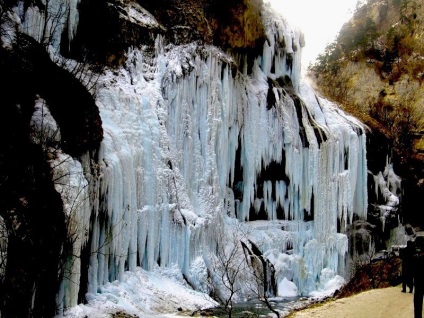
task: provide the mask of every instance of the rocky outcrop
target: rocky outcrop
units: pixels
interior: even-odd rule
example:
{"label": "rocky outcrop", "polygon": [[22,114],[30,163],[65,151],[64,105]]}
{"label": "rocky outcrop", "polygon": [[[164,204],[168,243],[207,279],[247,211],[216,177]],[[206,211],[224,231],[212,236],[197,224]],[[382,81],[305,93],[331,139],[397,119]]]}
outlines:
{"label": "rocky outcrop", "polygon": [[95,152],[103,137],[103,132],[99,112],[93,97],[75,76],[52,62],[44,48],[32,38],[17,32],[16,43],[10,48],[0,47],[0,76],[2,95],[1,111],[3,120],[0,126],[0,215],[4,220],[8,242],[6,267],[0,285],[0,309],[2,317],[53,317],[56,312],[56,299],[68,249],[64,209],[61,196],[56,190],[52,178],[52,169],[49,163],[51,153],[31,139],[31,118],[34,112],[35,100],[40,97],[45,100],[60,127],[61,144],[56,146],[74,156],[78,156],[89,151]]}
{"label": "rocky outcrop", "polygon": [[51,61],[43,47],[33,39],[23,34],[18,34],[18,40],[12,51],[1,48],[1,71],[4,91],[12,99],[12,103],[19,104],[21,108],[26,107],[25,111],[32,115],[36,95],[41,96],[48,104],[53,115],[61,128],[62,143],[61,148],[66,152],[72,155],[77,156],[87,151],[98,147],[103,136],[99,112],[93,97],[75,76],[76,75],[60,67]]}
{"label": "rocky outcrop", "polygon": [[140,4],[136,1],[113,0],[109,1],[93,0],[86,0],[80,4],[80,21],[76,37],[71,43],[69,52],[67,47],[62,47],[62,53],[81,59],[87,58],[92,61],[114,65],[122,64],[125,53],[129,47],[144,45],[150,46],[154,44],[154,40],[157,35],[163,35],[166,40],[176,44],[182,44],[196,42],[218,46],[225,50],[251,52],[255,55],[260,53],[265,38],[265,34],[260,11],[262,4],[262,0],[251,0],[214,1],[208,0],[196,1],[192,0],[186,1],[179,0],[173,1],[160,0],[156,1],[144,1]]}
{"label": "rocky outcrop", "polygon": [[147,11],[136,2],[132,2],[128,4],[118,0],[107,1],[97,0],[88,0],[81,2],[79,10],[79,22],[77,34],[71,42],[69,46],[62,46],[62,54],[74,58],[104,65],[117,66],[123,63],[124,56],[129,47],[143,45],[153,45],[157,35],[166,33],[166,28],[155,19],[152,14]]}

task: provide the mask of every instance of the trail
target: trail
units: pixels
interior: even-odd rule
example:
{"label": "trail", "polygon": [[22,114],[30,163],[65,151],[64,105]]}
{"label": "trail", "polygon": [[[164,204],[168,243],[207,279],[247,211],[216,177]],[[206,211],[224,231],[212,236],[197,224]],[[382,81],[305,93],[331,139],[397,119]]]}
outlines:
{"label": "trail", "polygon": [[302,317],[324,318],[389,318],[393,317],[414,318],[413,293],[401,293],[401,285],[382,289],[377,289],[368,291],[349,297],[332,301],[316,307],[311,307],[294,313],[290,318],[304,318]]}

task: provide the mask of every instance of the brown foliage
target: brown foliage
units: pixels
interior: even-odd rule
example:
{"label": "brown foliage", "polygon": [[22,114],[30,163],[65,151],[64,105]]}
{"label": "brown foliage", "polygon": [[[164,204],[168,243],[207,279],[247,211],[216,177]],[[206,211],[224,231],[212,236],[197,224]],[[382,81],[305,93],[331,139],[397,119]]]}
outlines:
{"label": "brown foliage", "polygon": [[383,259],[376,260],[361,266],[357,269],[354,276],[341,290],[337,297],[338,298],[347,297],[360,292],[372,289],[381,288],[397,285],[399,282],[399,278],[401,266],[401,259],[396,257]]}

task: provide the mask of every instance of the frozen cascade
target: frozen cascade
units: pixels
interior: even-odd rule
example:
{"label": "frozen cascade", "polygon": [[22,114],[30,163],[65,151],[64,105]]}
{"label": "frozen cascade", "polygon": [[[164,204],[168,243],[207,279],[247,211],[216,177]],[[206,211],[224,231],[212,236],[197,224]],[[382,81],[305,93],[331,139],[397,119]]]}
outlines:
{"label": "frozen cascade", "polygon": [[393,164],[389,162],[389,158],[387,158],[385,168],[383,172],[379,172],[373,176],[374,180],[375,196],[376,194],[377,201],[384,202],[384,204],[374,205],[375,210],[379,212],[379,216],[382,226],[383,231],[384,231],[386,223],[390,218],[392,216],[396,214],[402,193],[401,186],[401,178],[395,174],[393,168]]}
{"label": "frozen cascade", "polygon": [[72,242],[72,251],[66,261],[64,273],[64,278],[61,284],[58,297],[60,299],[59,303],[61,307],[76,306],[78,298],[80,273],[81,273],[81,251],[88,239],[90,214],[88,182],[85,176],[81,163],[62,151],[58,146],[61,138],[60,129],[50,112],[49,108],[45,100],[38,98],[35,102],[34,112],[31,119],[31,138],[35,144],[40,144],[50,159],[49,163],[52,170],[52,179],[54,183],[55,190],[60,194],[63,204],[67,229],[67,239]]}
{"label": "frozen cascade", "polygon": [[[163,267],[177,265],[190,279],[190,266],[213,250],[221,229],[229,224],[223,221],[228,214],[253,228],[252,238],[276,268],[278,280],[289,279],[295,283],[303,296],[319,288],[321,272],[344,275],[344,258],[347,252],[347,236],[341,232],[353,218],[353,214],[365,219],[367,205],[365,135],[363,127],[357,120],[341,112],[336,105],[317,97],[308,85],[299,79],[300,65],[301,36],[287,27],[281,18],[271,17],[279,23],[270,24],[269,42],[265,44],[263,56],[256,59],[251,74],[238,72],[234,77],[231,70],[232,59],[217,48],[192,45],[164,47],[159,37],[156,42],[156,72],[153,79],[143,74],[144,50],[130,49],[125,67],[120,70],[118,76],[108,73],[100,80],[103,84],[98,93],[97,102],[100,108],[105,136],[99,156],[100,167],[99,204],[95,208],[96,217],[93,224],[89,276],[89,292],[96,293],[106,282],[121,278],[126,270],[134,271],[137,265],[151,271],[157,263]],[[273,162],[280,163],[284,160],[286,180],[265,180],[261,182],[263,196],[257,197],[257,178],[261,171]],[[272,89],[276,102],[274,107],[267,106],[268,78],[277,80],[285,76],[291,77],[292,87],[276,86]],[[268,226],[258,221],[250,222],[250,207],[262,205],[267,213]],[[242,201],[234,195],[237,159],[242,169]],[[282,36],[297,49],[278,46]],[[277,209],[284,210],[284,218],[277,217]],[[271,70],[271,60],[277,65]]]}
{"label": "frozen cascade", "polygon": [[[117,71],[107,71],[100,79],[96,100],[103,121],[104,139],[99,150],[98,175],[90,177],[90,205],[81,202],[77,214],[79,238],[74,245],[76,259],[87,240],[86,233],[90,223],[90,258],[88,272],[88,293],[99,293],[106,283],[122,278],[126,271],[176,266],[197,286],[202,286],[192,268],[198,264],[208,264],[208,254],[214,252],[222,231],[230,229],[236,222],[250,228],[250,238],[275,267],[279,286],[288,279],[296,285],[300,294],[305,295],[322,287],[332,276],[343,275],[348,242],[344,231],[355,215],[365,220],[367,203],[367,176],[365,142],[365,130],[357,120],[345,114],[335,105],[318,97],[300,77],[300,61],[303,37],[299,31],[291,29],[282,17],[264,7],[263,16],[267,34],[262,56],[257,57],[250,71],[245,64],[233,75],[236,62],[216,47],[191,44],[180,46],[165,45],[157,37],[153,59],[149,49],[128,49],[126,64]],[[53,49],[58,47],[62,28],[52,33],[43,29],[47,17],[36,7],[31,7],[24,12],[22,1],[15,11],[22,21],[24,31],[43,43],[47,33]],[[61,9],[65,10],[62,26],[69,30],[68,38],[72,39],[78,21],[77,0],[69,1],[50,1],[49,14],[61,17]],[[79,261],[72,263],[72,278],[63,282],[58,302],[64,307],[74,306],[78,295],[79,269]],[[72,188],[68,199],[75,201],[76,186],[87,182],[82,173],[90,162],[86,155],[79,163],[70,159],[64,169],[79,178],[67,180]],[[68,156],[61,153],[58,159],[68,162]],[[153,75],[142,72],[154,69]],[[265,173],[269,169],[277,174]]]}
{"label": "frozen cascade", "polygon": [[24,1],[19,1],[17,6],[15,7],[15,11],[21,19],[22,27],[24,32],[31,36],[39,42],[45,45],[49,45],[53,48],[53,52],[58,52],[62,34],[65,31],[67,31],[67,38],[69,42],[74,38],[78,24],[79,18],[78,11],[78,7],[80,0],[49,0],[47,1],[42,1],[44,8],[40,8],[39,6],[32,5],[25,9]]}

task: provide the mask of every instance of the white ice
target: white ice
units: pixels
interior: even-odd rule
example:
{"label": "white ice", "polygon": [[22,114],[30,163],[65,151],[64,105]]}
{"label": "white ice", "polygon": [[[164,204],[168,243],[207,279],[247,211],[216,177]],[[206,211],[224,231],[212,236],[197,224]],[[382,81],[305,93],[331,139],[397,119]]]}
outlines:
{"label": "white ice", "polygon": [[[256,200],[256,175],[272,161],[281,162],[284,148],[286,164],[285,171],[291,184],[278,179],[275,185],[277,202],[273,200],[271,180],[265,183],[265,207],[271,225],[264,229],[253,227],[251,238],[275,266],[278,284],[286,277],[297,286],[299,295],[306,295],[319,288],[321,272],[327,268],[337,275],[344,275],[344,262],[348,248],[346,235],[341,232],[353,220],[353,213],[364,219],[367,205],[366,176],[365,130],[357,120],[341,112],[336,105],[316,97],[312,90],[299,78],[300,66],[296,61],[301,50],[300,36],[289,29],[279,30],[279,37],[285,36],[286,47],[264,45],[264,55],[255,61],[251,74],[239,73],[233,78],[231,71],[232,58],[215,47],[199,47],[193,44],[181,46],[163,46],[161,38],[156,39],[156,54],[147,58],[143,50],[133,49],[128,51],[126,64],[116,75],[109,71],[101,79],[97,99],[102,118],[105,137],[99,154],[100,174],[92,233],[92,253],[89,270],[89,293],[102,293],[102,286],[116,280],[122,280],[128,271],[135,272],[140,267],[150,271],[158,265],[162,268],[177,266],[193,285],[201,287],[204,276],[194,275],[190,266],[202,258],[206,261],[215,250],[214,241],[219,243],[220,228],[229,226],[222,218],[227,215],[237,216],[238,222],[249,221],[249,208]],[[276,78],[285,75],[291,76],[295,90],[303,100],[299,118],[295,103],[282,87],[275,90],[277,106],[267,110],[267,77]],[[241,164],[243,168],[243,201],[236,200],[232,191],[237,148],[241,148]],[[285,27],[284,21],[264,11],[267,25]],[[299,119],[304,129],[310,146],[305,148],[301,142]],[[318,143],[313,128],[318,127],[328,140]],[[279,205],[285,210],[286,220],[276,220],[276,209]],[[286,54],[294,54],[294,63],[290,69],[286,64]],[[304,214],[314,210],[313,221],[303,222]],[[275,73],[271,72],[269,58],[276,64]],[[337,228],[338,219],[342,229]]]}
{"label": "white ice", "polygon": [[[277,282],[283,295],[289,280],[292,291],[296,285],[298,295],[326,292],[341,284],[348,248],[346,229],[355,216],[365,220],[367,205],[367,178],[365,129],[359,121],[341,111],[337,105],[316,96],[312,89],[300,78],[300,59],[304,36],[299,31],[290,29],[285,19],[264,7],[262,14],[267,32],[262,56],[255,58],[250,74],[246,65],[236,65],[232,57],[215,47],[192,44],[178,46],[166,45],[161,37],[156,38],[154,53],[143,48],[130,48],[126,54],[126,63],[118,70],[107,70],[99,79],[96,101],[102,118],[104,138],[99,151],[98,175],[66,179],[73,188],[74,180],[84,185],[88,181],[88,199],[79,205],[85,209],[76,211],[79,237],[73,248],[80,249],[86,241],[85,232],[91,216],[88,288],[89,304],[76,306],[78,287],[72,281],[79,282],[78,252],[71,282],[64,280],[58,299],[60,306],[71,308],[67,315],[74,317],[92,315],[91,308],[124,308],[131,312],[141,311],[148,314],[160,308],[148,305],[158,294],[145,298],[146,289],[160,289],[164,282],[147,273],[175,269],[199,290],[208,288],[205,283],[208,261],[217,250],[222,233],[230,232],[241,224],[248,228],[249,239],[257,245],[263,254],[274,265]],[[19,6],[16,11],[21,18],[25,31],[42,42],[45,32],[42,28],[45,18],[36,6],[25,11]],[[261,185],[264,189],[264,197],[257,197],[257,176],[271,163],[283,163],[287,180],[265,180]],[[55,15],[63,3],[69,11],[68,25],[71,39],[78,21],[77,1],[51,1],[51,13]],[[275,107],[267,109],[268,79],[277,80],[286,76],[290,78],[293,87],[274,87]],[[85,154],[78,163],[73,160],[63,167],[72,175],[80,176],[90,168],[90,158]],[[249,208],[264,205],[267,221],[250,221]],[[240,163],[243,169],[242,184],[234,184],[237,150],[241,150]],[[139,7],[127,7],[131,19],[148,18]],[[244,197],[236,197],[232,190],[239,186]],[[50,45],[55,46],[59,38],[54,32]],[[277,219],[277,209],[284,210],[284,218]],[[233,67],[239,67],[239,72],[233,77]],[[65,153],[58,160],[68,161]],[[393,187],[397,186],[396,180],[391,177]],[[70,200],[77,199],[72,191]],[[162,298],[172,296],[159,293]]]}

